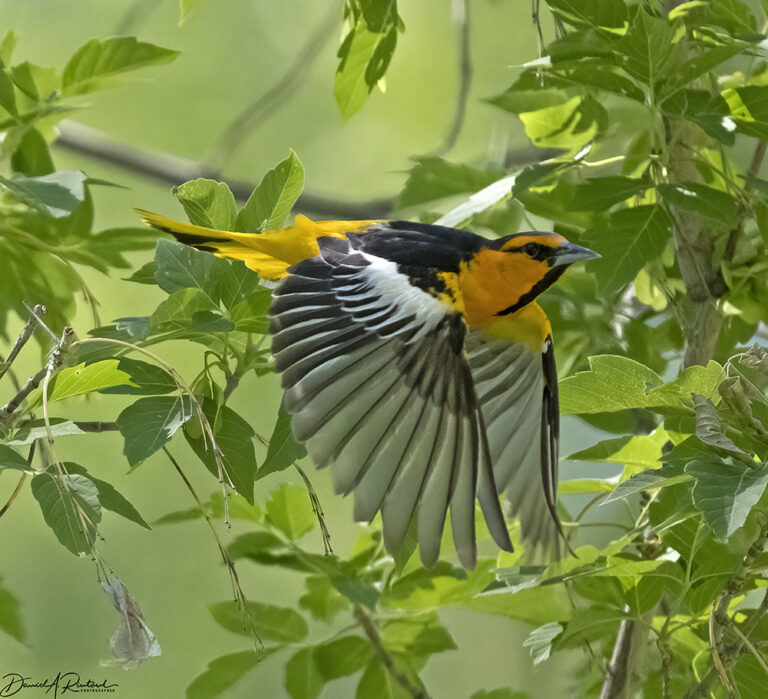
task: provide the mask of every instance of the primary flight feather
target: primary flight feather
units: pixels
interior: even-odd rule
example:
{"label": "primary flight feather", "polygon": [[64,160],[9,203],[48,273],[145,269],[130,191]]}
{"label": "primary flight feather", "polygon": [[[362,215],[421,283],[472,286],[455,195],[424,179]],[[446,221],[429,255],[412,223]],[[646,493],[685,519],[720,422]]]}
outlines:
{"label": "primary flight feather", "polygon": [[534,547],[552,548],[561,530],[556,511],[559,423],[557,380],[550,323],[535,298],[559,278],[570,264],[599,256],[553,233],[528,232],[490,240],[463,230],[403,221],[313,221],[300,215],[292,227],[256,234],[212,230],[140,210],[145,223],[172,234],[182,242],[222,257],[240,260],[267,280],[278,281],[270,310],[273,353],[285,393],[284,400],[295,438],[303,442],[318,467],[330,466],[336,492],[355,495],[355,518],[369,521],[381,510],[385,546],[392,552],[398,551],[414,516],[421,558],[427,567],[436,563],[448,511],[459,561],[468,569],[476,563],[475,500],[479,502],[494,541],[505,550],[513,549],[498,495],[506,490],[513,514],[520,519],[522,535]]}

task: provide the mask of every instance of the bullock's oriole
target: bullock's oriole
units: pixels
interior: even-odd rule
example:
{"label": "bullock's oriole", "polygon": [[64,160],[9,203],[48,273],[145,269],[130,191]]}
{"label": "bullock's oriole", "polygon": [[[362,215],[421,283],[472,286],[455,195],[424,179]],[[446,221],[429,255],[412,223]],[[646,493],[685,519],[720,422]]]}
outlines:
{"label": "bullock's oriole", "polygon": [[295,437],[305,443],[318,468],[331,464],[335,491],[355,494],[354,517],[369,521],[381,510],[385,545],[392,552],[399,550],[414,515],[422,562],[429,567],[438,559],[447,510],[460,563],[468,569],[476,565],[475,498],[479,502],[494,541],[504,550],[513,550],[498,494],[507,490],[513,514],[520,519],[523,537],[535,547],[554,545],[560,528],[556,511],[559,423],[557,380],[550,323],[535,298],[555,282],[570,264],[600,256],[550,232],[519,233],[492,241],[463,230],[403,221],[312,221],[302,215],[288,228],[256,234],[213,230],[140,211],[145,223],[174,235],[178,240],[221,257],[241,260],[267,280],[278,280],[270,310],[273,353],[285,393],[284,399]]}

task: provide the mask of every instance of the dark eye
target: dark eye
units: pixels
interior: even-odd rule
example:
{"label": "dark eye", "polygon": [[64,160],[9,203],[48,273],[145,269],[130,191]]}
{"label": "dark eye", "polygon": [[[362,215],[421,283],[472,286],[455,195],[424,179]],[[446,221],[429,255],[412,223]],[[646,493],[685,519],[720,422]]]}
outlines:
{"label": "dark eye", "polygon": [[524,253],[534,258],[538,256],[541,251],[541,246],[536,243],[531,242],[524,245],[522,249]]}

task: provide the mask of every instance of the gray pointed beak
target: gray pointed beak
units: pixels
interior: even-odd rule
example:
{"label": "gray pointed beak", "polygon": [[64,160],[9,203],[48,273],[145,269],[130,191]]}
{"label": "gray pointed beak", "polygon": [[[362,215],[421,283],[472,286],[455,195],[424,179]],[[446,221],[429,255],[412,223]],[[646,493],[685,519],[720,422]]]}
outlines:
{"label": "gray pointed beak", "polygon": [[600,258],[600,254],[592,250],[569,242],[561,246],[556,254],[552,259],[552,267],[556,266],[569,265],[576,262],[580,262]]}

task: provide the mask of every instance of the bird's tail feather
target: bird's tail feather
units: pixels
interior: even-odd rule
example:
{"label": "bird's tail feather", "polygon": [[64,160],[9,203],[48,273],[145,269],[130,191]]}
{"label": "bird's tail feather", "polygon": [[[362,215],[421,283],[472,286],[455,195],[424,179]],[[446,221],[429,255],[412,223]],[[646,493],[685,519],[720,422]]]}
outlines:
{"label": "bird's tail feather", "polygon": [[265,279],[276,280],[284,276],[290,266],[319,254],[317,239],[321,237],[345,238],[348,232],[359,232],[376,221],[333,221],[315,222],[304,216],[297,215],[295,225],[279,230],[271,230],[260,233],[245,233],[212,229],[193,224],[180,222],[146,210],[136,209],[143,221],[149,226],[171,234],[179,241],[201,250],[209,251],[219,257],[241,260],[250,268],[256,271]]}

